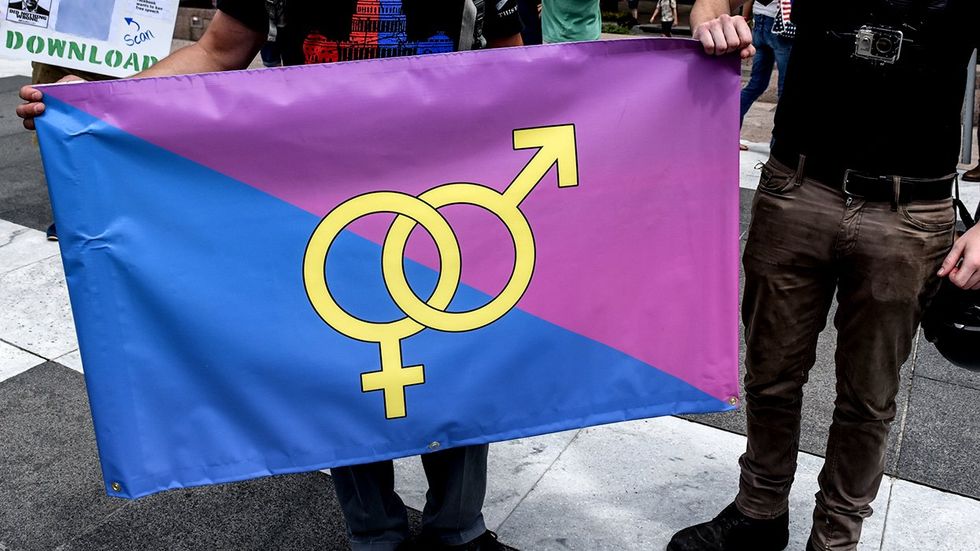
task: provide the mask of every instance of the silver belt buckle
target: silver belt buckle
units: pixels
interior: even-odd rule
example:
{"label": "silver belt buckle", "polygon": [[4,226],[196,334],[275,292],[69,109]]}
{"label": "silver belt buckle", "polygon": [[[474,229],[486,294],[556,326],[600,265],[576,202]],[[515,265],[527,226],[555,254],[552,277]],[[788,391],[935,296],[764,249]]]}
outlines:
{"label": "silver belt buckle", "polygon": [[848,190],[848,184],[849,184],[851,175],[856,173],[852,169],[846,169],[844,175],[842,190],[844,196],[850,199],[863,199],[863,196],[852,193]]}

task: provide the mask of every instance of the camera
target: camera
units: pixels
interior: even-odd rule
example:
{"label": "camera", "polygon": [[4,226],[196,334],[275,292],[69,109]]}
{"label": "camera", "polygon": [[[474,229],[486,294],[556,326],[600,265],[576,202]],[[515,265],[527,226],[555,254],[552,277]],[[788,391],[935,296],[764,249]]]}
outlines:
{"label": "camera", "polygon": [[856,32],[855,47],[855,57],[880,63],[893,64],[900,59],[904,36],[902,31],[892,29],[864,26]]}

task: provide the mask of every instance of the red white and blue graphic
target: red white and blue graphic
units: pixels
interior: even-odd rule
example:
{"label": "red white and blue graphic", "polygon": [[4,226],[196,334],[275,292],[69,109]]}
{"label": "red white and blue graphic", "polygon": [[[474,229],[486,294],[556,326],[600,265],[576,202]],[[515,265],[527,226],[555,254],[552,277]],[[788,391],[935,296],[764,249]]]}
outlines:
{"label": "red white and blue graphic", "polygon": [[304,44],[304,55],[306,63],[310,64],[427,54],[452,52],[455,48],[455,42],[441,30],[427,39],[417,40],[409,40],[407,27],[408,23],[401,0],[357,0],[352,16],[349,36],[339,39],[331,38],[319,33],[314,33],[306,37]]}
{"label": "red white and blue graphic", "polygon": [[130,498],[174,488],[367,462],[630,419],[731,409],[737,394],[738,176],[738,60],[706,57],[692,41],[638,39],[512,49],[227,73],[45,87],[47,110],[37,122],[108,493]]}

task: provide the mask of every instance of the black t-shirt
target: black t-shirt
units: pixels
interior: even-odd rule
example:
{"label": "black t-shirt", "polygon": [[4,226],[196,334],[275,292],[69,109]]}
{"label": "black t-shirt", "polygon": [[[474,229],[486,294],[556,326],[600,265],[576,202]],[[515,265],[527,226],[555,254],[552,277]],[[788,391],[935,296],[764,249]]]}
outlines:
{"label": "black t-shirt", "polygon": [[218,0],[218,9],[257,31],[265,33],[270,29],[270,19],[277,18],[277,39],[285,65],[292,65],[470,50],[485,47],[487,40],[512,36],[523,30],[515,0]]}
{"label": "black t-shirt", "polygon": [[[980,0],[844,0],[832,3],[815,0],[795,0],[792,14],[798,30],[776,118],[774,156],[787,161],[795,161],[794,155],[807,154],[807,165],[816,164],[829,171],[856,170],[881,175],[899,175],[915,177],[939,177],[955,172],[961,133],[961,115],[968,65],[972,50],[980,43]],[[855,32],[864,25],[897,28],[905,33],[902,55],[894,65],[876,65],[855,57]]]}

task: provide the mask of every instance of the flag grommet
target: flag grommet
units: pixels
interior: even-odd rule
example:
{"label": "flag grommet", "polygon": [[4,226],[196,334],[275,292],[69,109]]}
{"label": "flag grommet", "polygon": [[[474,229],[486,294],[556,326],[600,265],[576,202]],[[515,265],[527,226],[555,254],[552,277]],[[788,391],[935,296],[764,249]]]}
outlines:
{"label": "flag grommet", "polygon": [[432,450],[438,449],[441,445],[438,441],[432,441],[428,446],[429,449]]}
{"label": "flag grommet", "polygon": [[122,488],[121,484],[118,482],[112,482],[110,486],[112,490],[116,492],[120,492]]}
{"label": "flag grommet", "polygon": [[734,406],[738,405],[739,401],[738,397],[733,396],[728,399],[728,403],[732,406]]}

